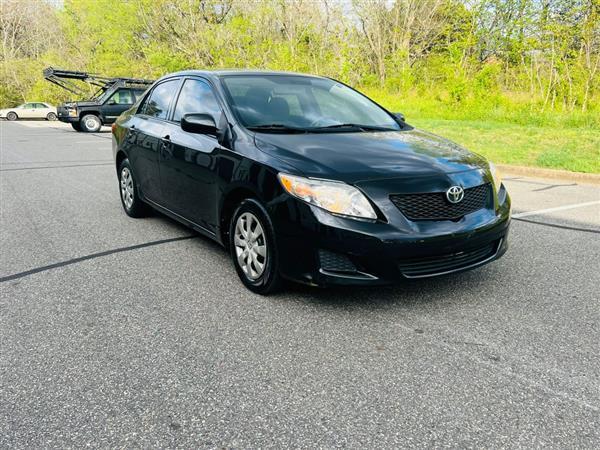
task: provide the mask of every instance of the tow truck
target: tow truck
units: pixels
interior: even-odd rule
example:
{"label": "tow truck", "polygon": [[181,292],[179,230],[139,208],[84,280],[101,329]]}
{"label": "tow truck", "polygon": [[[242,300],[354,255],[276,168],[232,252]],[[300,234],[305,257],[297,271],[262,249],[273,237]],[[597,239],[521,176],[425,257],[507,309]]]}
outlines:
{"label": "tow truck", "polygon": [[155,81],[144,79],[102,76],[85,72],[59,69],[49,67],[43,70],[44,79],[57,85],[81,98],[89,97],[90,89],[83,88],[80,82],[87,83],[90,88],[96,89],[95,93],[87,100],[65,102],[57,107],[57,117],[60,121],[71,124],[74,130],[81,132],[98,132],[103,125],[111,125],[122,112],[130,108]]}

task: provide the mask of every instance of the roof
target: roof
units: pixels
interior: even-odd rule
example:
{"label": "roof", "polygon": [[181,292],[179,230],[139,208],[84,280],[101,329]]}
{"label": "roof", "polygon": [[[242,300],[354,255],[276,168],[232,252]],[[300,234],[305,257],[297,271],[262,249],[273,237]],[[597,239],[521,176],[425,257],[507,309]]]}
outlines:
{"label": "roof", "polygon": [[193,75],[211,77],[216,77],[242,75],[266,75],[271,76],[276,75],[299,76],[318,78],[323,78],[323,77],[316,75],[302,73],[282,71],[261,70],[253,69],[221,69],[219,70],[187,70],[168,74],[160,78],[164,78],[174,76],[180,76]]}

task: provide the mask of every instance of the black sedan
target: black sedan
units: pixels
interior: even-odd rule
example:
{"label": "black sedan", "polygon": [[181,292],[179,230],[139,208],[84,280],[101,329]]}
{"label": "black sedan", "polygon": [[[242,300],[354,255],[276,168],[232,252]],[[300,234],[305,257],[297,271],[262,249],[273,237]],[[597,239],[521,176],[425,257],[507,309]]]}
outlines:
{"label": "black sedan", "polygon": [[240,278],[248,288],[263,295],[274,291],[284,278],[313,285],[374,285],[451,274],[481,266],[500,257],[506,251],[510,214],[510,199],[494,166],[485,159],[442,138],[411,127],[400,114],[391,113],[363,95],[340,82],[327,78],[288,73],[235,71],[188,71],[168,75],[158,80],[138,103],[121,115],[113,127],[113,148],[123,208],[130,217],[142,217],[151,207],[187,225],[228,248]]}

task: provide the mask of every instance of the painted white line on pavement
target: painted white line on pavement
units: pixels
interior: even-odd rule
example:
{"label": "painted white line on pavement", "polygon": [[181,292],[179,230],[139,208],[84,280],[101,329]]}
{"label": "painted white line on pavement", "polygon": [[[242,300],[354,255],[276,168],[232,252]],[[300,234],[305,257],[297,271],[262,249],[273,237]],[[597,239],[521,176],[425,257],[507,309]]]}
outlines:
{"label": "painted white line on pavement", "polygon": [[594,205],[600,205],[600,201],[592,201],[588,202],[576,204],[566,205],[558,207],[550,208],[534,211],[529,211],[521,213],[513,214],[512,217],[515,218],[520,218],[529,216],[536,215],[565,210]]}

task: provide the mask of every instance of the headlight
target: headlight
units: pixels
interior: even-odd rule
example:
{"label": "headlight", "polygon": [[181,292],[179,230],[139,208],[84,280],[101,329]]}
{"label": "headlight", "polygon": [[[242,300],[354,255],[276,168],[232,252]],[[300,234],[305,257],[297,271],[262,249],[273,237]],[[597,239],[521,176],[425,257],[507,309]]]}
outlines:
{"label": "headlight", "polygon": [[343,183],[330,181],[312,179],[280,173],[279,172],[278,177],[285,190],[290,194],[306,202],[324,209],[332,213],[361,218],[376,219],[377,216],[370,203],[358,189]]}
{"label": "headlight", "polygon": [[502,181],[501,175],[500,173],[493,163],[489,162],[489,167],[493,180],[493,181],[496,191],[499,191]]}

